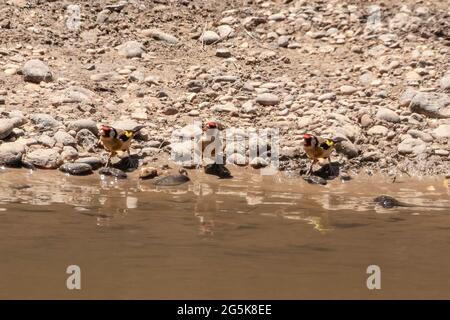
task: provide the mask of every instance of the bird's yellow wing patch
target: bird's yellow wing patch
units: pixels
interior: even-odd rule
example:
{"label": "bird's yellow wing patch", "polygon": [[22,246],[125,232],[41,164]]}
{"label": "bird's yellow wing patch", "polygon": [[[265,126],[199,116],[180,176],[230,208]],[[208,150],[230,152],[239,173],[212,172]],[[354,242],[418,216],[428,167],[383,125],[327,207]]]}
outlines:
{"label": "bird's yellow wing patch", "polygon": [[124,142],[128,141],[132,138],[134,134],[133,131],[129,131],[127,130],[122,132],[121,132],[119,136],[118,135],[118,139]]}
{"label": "bird's yellow wing patch", "polygon": [[334,146],[334,144],[333,140],[329,139],[327,139],[323,141],[319,146],[321,148],[325,150],[328,150]]}

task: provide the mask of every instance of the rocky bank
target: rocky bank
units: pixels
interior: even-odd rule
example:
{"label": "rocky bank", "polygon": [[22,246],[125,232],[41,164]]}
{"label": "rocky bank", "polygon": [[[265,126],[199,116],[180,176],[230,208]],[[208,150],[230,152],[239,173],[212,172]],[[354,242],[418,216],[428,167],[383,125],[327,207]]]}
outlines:
{"label": "rocky bank", "polygon": [[[281,169],[299,172],[305,169],[308,161],[301,147],[303,132],[310,132],[324,136],[340,136],[346,138],[333,157],[348,171],[380,171],[389,175],[402,171],[414,175],[450,174],[450,9],[447,1],[347,1],[179,0],[79,1],[7,0],[0,3],[0,165],[12,166],[25,165],[51,169],[70,162],[85,163],[96,168],[104,162],[103,151],[97,144],[97,124],[106,123],[125,129],[141,123],[146,126],[133,144],[133,153],[137,154],[141,164],[167,158],[173,148],[172,133],[197,120],[217,119],[230,128],[279,128]],[[264,164],[264,159],[258,159],[258,165]]]}

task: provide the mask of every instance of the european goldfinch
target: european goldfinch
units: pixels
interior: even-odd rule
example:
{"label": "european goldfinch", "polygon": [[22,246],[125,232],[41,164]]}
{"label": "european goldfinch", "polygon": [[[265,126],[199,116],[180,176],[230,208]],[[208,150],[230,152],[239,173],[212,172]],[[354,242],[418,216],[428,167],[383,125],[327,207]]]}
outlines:
{"label": "european goldfinch", "polygon": [[107,168],[109,165],[112,157],[116,155],[118,151],[127,152],[128,156],[130,156],[130,148],[131,142],[137,132],[145,126],[139,126],[131,130],[119,130],[107,125],[102,125],[99,131],[100,139],[104,147],[110,154],[107,161],[106,166]]}
{"label": "european goldfinch", "polygon": [[312,172],[314,164],[321,158],[328,159],[328,162],[331,163],[330,156],[334,149],[336,144],[346,139],[341,138],[335,138],[331,139],[318,137],[310,134],[304,134],[303,138],[304,142],[303,147],[305,151],[308,158],[312,160],[311,165],[307,173],[309,176]]}
{"label": "european goldfinch", "polygon": [[221,123],[214,121],[209,121],[204,124],[202,128],[203,132],[203,135],[201,139],[201,145],[202,159],[204,155],[212,157],[216,157],[216,153],[221,155],[223,147],[219,138],[218,140],[218,131],[224,130],[225,128]]}

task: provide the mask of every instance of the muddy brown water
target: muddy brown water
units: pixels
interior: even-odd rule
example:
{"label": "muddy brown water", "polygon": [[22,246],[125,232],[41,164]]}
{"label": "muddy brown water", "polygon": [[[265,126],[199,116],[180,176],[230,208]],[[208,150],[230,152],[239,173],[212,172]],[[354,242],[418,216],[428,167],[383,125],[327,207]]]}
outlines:
{"label": "muddy brown water", "polygon": [[[154,187],[150,181],[139,181],[132,175],[126,180],[102,179],[96,174],[85,177],[71,177],[58,172],[2,169],[0,173],[0,298],[77,299],[81,298],[144,299],[306,299],[314,298],[342,299],[450,298],[450,209],[434,209],[428,206],[450,206],[449,191],[442,178],[411,179],[404,177],[392,184],[380,177],[361,177],[345,183],[334,181],[326,186],[307,185],[303,180],[277,176],[262,176],[253,171],[233,171],[234,179],[222,180],[191,170],[191,183],[176,187]],[[424,206],[388,209],[379,208],[371,202],[378,194],[388,194],[406,202]],[[67,290],[66,285],[66,267],[77,264],[81,269],[81,290]],[[378,265],[381,269],[381,290],[368,290],[366,284],[368,265]]]}

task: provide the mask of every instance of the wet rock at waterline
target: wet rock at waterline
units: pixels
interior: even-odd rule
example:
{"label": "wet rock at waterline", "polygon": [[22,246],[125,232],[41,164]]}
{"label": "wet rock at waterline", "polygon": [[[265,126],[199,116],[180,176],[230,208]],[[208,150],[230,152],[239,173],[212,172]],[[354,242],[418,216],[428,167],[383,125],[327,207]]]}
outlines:
{"label": "wet rock at waterline", "polygon": [[25,152],[25,146],[22,144],[16,142],[12,142],[10,143],[6,143],[0,144],[0,165],[2,165],[10,167],[20,167],[22,164],[22,157]]}
{"label": "wet rock at waterline", "polygon": [[158,176],[158,171],[156,168],[152,167],[143,167],[142,169],[141,167],[139,174],[139,178],[144,180],[147,179],[152,179]]}
{"label": "wet rock at waterline", "polygon": [[328,181],[321,177],[313,175],[308,175],[310,176],[306,176],[302,178],[307,182],[311,184],[315,184],[326,185]]}
{"label": "wet rock at waterline", "polygon": [[384,208],[403,207],[407,207],[411,206],[411,205],[401,202],[390,196],[384,195],[383,195],[376,197],[373,201],[377,204],[381,205]]}
{"label": "wet rock at waterline", "polygon": [[232,178],[231,172],[226,168],[224,164],[212,163],[214,164],[209,164],[204,167],[204,171],[206,174],[215,175],[219,177],[220,178]]}
{"label": "wet rock at waterline", "polygon": [[87,157],[79,158],[75,160],[75,163],[86,164],[87,164],[94,170],[96,170],[102,167],[104,164],[103,160],[97,157],[91,156],[93,157]]}
{"label": "wet rock at waterline", "polygon": [[55,169],[59,167],[62,161],[60,155],[58,151],[54,149],[37,149],[26,154],[25,160],[29,162],[38,168],[47,169]]}
{"label": "wet rock at waterline", "polygon": [[190,181],[190,179],[188,176],[181,174],[177,175],[172,175],[161,178],[156,181],[155,182],[154,184],[158,186],[175,186],[183,184]]}
{"label": "wet rock at waterline", "polygon": [[125,179],[127,178],[127,174],[121,170],[115,168],[107,167],[108,168],[103,168],[98,171],[98,172],[100,175],[111,176],[120,179]]}
{"label": "wet rock at waterline", "polygon": [[92,173],[92,168],[89,164],[85,163],[65,163],[59,167],[59,170],[63,172],[68,173],[71,175],[87,175]]}

